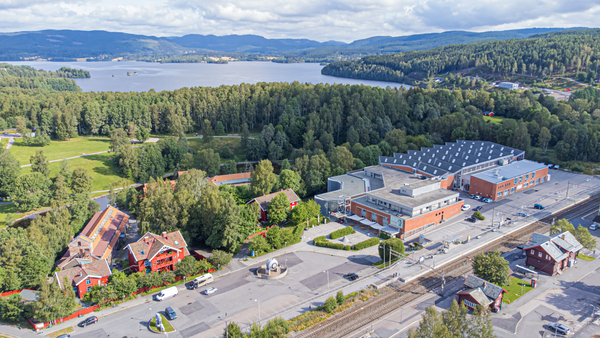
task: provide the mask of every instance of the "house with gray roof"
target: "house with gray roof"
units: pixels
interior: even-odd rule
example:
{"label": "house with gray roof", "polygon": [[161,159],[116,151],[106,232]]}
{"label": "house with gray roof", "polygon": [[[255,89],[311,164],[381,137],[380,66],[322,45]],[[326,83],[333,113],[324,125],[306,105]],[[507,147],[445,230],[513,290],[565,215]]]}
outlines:
{"label": "house with gray roof", "polygon": [[503,294],[508,292],[501,287],[473,275],[469,275],[465,281],[463,289],[456,293],[458,296],[458,303],[464,303],[470,310],[474,310],[479,305],[485,308],[489,308],[495,312],[501,309]]}
{"label": "house with gray roof", "polygon": [[562,271],[574,265],[578,253],[583,248],[582,244],[578,242],[574,235],[567,231],[562,233],[550,236],[537,233],[532,234],[529,241],[521,247],[527,254],[526,265],[536,270],[541,271],[550,275],[562,274]]}

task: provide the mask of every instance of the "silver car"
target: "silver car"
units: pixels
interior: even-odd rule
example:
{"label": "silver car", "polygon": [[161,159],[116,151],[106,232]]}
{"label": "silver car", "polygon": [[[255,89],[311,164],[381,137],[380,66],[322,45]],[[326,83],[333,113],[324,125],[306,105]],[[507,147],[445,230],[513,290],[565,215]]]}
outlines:
{"label": "silver car", "polygon": [[203,294],[208,295],[209,295],[216,292],[217,290],[217,288],[215,287],[212,287],[208,288],[202,292]]}

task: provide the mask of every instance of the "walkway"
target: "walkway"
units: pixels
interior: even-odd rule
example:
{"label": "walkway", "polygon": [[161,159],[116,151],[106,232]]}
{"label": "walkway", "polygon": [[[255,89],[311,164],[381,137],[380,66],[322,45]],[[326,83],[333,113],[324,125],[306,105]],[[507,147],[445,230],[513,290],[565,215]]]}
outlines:
{"label": "walkway", "polygon": [[9,137],[8,143],[6,149],[10,149],[12,146],[14,142],[14,138],[12,136],[10,139]]}
{"label": "walkway", "polygon": [[[109,152],[112,150],[106,150],[108,151],[103,151],[94,153],[79,155],[77,156],[60,159],[48,161],[48,163],[59,162],[65,160],[69,160],[83,157],[100,154]],[[33,164],[28,164],[24,165],[19,166],[22,168],[31,166]]]}

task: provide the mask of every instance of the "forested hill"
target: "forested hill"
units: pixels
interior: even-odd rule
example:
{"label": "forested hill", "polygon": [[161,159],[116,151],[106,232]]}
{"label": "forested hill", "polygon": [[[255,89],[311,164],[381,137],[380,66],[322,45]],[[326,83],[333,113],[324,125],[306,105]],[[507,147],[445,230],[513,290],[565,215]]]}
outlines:
{"label": "forested hill", "polygon": [[478,32],[458,31],[400,36],[376,36],[347,43],[335,41],[320,42],[307,39],[270,39],[255,35],[227,35],[223,36],[192,34],[179,37],[160,37],[101,31],[49,30],[30,32],[0,33],[0,60],[47,59],[54,61],[64,61],[78,59],[86,59],[91,61],[110,60],[120,57],[128,59],[147,60],[167,59],[171,62],[196,62],[199,57],[193,58],[196,54],[215,57],[228,56],[238,59],[265,59],[265,55],[278,56],[287,61],[316,61],[352,59],[366,55],[374,55],[426,49],[453,44],[485,40],[521,39],[537,34],[566,30],[565,28],[531,28],[502,31]]}
{"label": "forested hill", "polygon": [[519,74],[540,77],[559,73],[563,74],[567,71],[581,71],[596,70],[599,64],[600,38],[600,29],[585,30],[557,32],[537,35],[528,39],[483,42],[445,46],[429,50],[408,52],[389,55],[368,56],[356,61],[337,62],[322,68],[322,74],[342,77],[399,82],[410,82],[449,72],[455,72],[473,67],[478,73],[500,75]]}
{"label": "forested hill", "polygon": [[67,67],[62,67],[56,71],[51,71],[37,70],[32,67],[24,65],[18,66],[12,65],[5,63],[0,63],[0,88],[5,88],[18,87],[24,89],[45,89],[55,91],[82,91],[71,78],[90,78],[89,72],[81,69],[74,69]]}

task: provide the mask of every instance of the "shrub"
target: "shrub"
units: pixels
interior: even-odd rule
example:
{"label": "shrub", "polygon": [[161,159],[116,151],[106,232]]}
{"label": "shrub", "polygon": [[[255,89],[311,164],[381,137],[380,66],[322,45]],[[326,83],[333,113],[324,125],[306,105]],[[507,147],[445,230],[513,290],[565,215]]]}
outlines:
{"label": "shrub", "polygon": [[337,308],[338,304],[337,300],[332,296],[328,298],[327,299],[324,304],[324,309],[327,313],[331,313]]}
{"label": "shrub", "polygon": [[380,232],[379,237],[380,238],[386,240],[386,239],[390,239],[391,237],[387,234],[383,232]]}
{"label": "shrub", "polygon": [[313,242],[314,240],[315,244],[316,242],[327,241],[326,236],[321,236],[314,238]]}
{"label": "shrub", "polygon": [[391,238],[393,239],[389,239],[382,242],[379,248],[379,254],[380,258],[385,259],[389,259],[390,252],[389,250],[390,248],[395,251],[401,254],[405,253],[404,252],[404,245],[402,240],[398,238]]}
{"label": "shrub", "polygon": [[343,305],[345,301],[345,297],[344,296],[343,291],[339,290],[336,296],[336,299],[339,306]]}
{"label": "shrub", "polygon": [[473,214],[473,218],[474,217],[480,220],[485,220],[485,216],[484,216],[478,211],[477,211]]}
{"label": "shrub", "polygon": [[[352,247],[339,243],[332,243],[327,240],[323,241],[314,242],[314,245],[321,247],[325,247],[340,250],[350,250],[351,248]],[[345,248],[347,247],[348,249]]]}
{"label": "shrub", "polygon": [[329,235],[330,237],[330,239],[334,239],[342,237],[350,234],[354,234],[356,232],[351,226],[347,226],[347,227],[337,230],[333,232]]}
{"label": "shrub", "polygon": [[380,239],[376,237],[374,237],[356,244],[354,247],[355,250],[361,250],[365,248],[377,245],[380,243]]}

